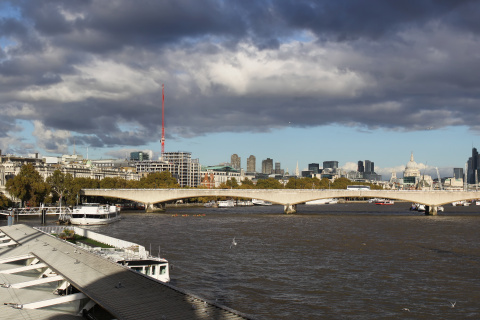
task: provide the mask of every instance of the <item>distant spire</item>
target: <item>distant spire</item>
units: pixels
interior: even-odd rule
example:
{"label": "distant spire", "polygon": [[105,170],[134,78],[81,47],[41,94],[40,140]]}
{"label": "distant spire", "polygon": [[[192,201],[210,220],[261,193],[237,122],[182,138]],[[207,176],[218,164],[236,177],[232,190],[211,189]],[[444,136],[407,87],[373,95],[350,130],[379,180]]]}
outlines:
{"label": "distant spire", "polygon": [[411,156],[410,161],[412,161],[413,163],[414,159],[413,152],[411,152]]}
{"label": "distant spire", "polygon": [[300,176],[299,171],[298,161],[297,161],[295,174],[298,178]]}

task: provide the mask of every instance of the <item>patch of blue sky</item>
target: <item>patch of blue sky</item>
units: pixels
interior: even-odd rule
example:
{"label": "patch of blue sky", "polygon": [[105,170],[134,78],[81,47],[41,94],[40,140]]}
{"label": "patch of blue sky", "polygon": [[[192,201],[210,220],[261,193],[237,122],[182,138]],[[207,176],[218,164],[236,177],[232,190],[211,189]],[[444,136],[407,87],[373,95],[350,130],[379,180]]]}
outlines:
{"label": "patch of blue sky", "polygon": [[23,129],[20,133],[17,133],[17,136],[21,136],[19,137],[26,143],[30,143],[34,144],[35,142],[35,138],[33,135],[34,128],[34,124],[31,121],[27,120],[22,120],[18,119],[20,120],[16,120],[16,124]]}
{"label": "patch of blue sky", "polygon": [[0,2],[0,18],[5,18],[12,17],[18,19],[22,18],[21,17],[21,13],[19,8],[11,5],[11,3],[7,2]]}
{"label": "patch of blue sky", "polygon": [[[294,173],[297,161],[300,170],[306,169],[309,163],[319,163],[321,167],[324,161],[339,161],[339,165],[343,166],[349,162],[356,163],[360,160],[369,160],[374,162],[376,167],[387,168],[405,165],[409,160],[412,151],[416,162],[436,167],[463,167],[471,152],[471,135],[466,127],[451,127],[435,130],[430,130],[411,132],[404,132],[380,129],[368,131],[337,125],[303,128],[296,128],[292,127],[265,133],[227,133],[211,134],[190,139],[181,139],[167,140],[165,146],[166,151],[187,151],[192,152],[192,158],[199,158],[201,165],[214,165],[224,162],[229,162],[232,154],[237,153],[242,159],[242,167],[246,168],[246,159],[251,155],[256,156],[257,171],[261,171],[261,161],[267,158],[272,158],[274,162],[280,162],[283,169],[288,168],[290,173]],[[160,150],[160,143],[152,145],[152,149],[155,153]]]}
{"label": "patch of blue sky", "polygon": [[311,32],[307,30],[298,30],[286,37],[282,37],[278,40],[283,43],[288,43],[297,42],[308,43],[316,40],[316,39],[315,35]]}
{"label": "patch of blue sky", "polygon": [[8,49],[8,47],[12,47],[16,45],[17,43],[14,41],[6,37],[0,37],[0,48],[2,48],[4,50]]}

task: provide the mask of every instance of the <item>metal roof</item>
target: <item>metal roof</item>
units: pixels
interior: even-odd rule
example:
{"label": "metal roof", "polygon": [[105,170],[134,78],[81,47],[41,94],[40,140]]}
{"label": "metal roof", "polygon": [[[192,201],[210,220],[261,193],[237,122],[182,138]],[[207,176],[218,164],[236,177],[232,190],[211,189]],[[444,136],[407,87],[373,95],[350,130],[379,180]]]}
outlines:
{"label": "metal roof", "polygon": [[[47,319],[56,315],[75,316],[58,308],[25,309],[21,306],[32,306],[32,303],[59,297],[52,293],[59,282],[44,282],[34,289],[29,286],[22,288],[15,288],[14,284],[30,281],[41,278],[41,274],[50,268],[56,276],[60,275],[86,296],[118,319],[249,319],[253,318],[228,308],[202,299],[183,290],[141,274],[62,240],[25,225],[14,225],[0,228],[0,241],[8,242],[11,246],[0,247],[0,286],[0,318],[17,319]],[[6,260],[18,257],[25,259],[30,255],[36,258],[30,258],[29,263],[37,263],[38,269],[11,274],[13,268],[22,267],[18,263],[14,265]]]}

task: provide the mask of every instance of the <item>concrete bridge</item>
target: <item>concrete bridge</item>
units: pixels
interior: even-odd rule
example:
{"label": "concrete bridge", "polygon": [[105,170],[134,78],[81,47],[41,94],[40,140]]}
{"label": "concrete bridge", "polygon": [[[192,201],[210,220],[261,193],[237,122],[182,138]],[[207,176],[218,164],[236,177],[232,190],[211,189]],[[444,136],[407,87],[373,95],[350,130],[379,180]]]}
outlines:
{"label": "concrete bridge", "polygon": [[389,190],[356,190],[334,189],[82,189],[81,194],[88,196],[97,196],[119,198],[144,203],[147,211],[153,210],[153,204],[164,208],[164,203],[174,200],[198,197],[231,197],[259,199],[283,205],[285,213],[296,213],[298,204],[304,203],[308,201],[320,199],[353,197],[366,198],[381,198],[397,200],[402,200],[410,202],[423,204],[428,208],[426,212],[433,215],[437,215],[437,207],[446,204],[458,201],[476,199],[480,198],[480,192],[472,191],[467,192],[463,191],[427,191],[407,190],[403,191]]}

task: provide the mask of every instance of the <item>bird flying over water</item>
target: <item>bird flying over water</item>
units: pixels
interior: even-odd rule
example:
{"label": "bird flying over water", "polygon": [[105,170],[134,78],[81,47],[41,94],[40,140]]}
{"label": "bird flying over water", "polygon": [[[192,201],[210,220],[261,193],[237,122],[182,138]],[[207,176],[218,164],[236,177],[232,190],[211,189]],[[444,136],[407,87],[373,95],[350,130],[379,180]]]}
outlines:
{"label": "bird flying over water", "polygon": [[450,302],[451,306],[451,308],[455,308],[456,302],[455,300],[454,302]]}
{"label": "bird flying over water", "polygon": [[237,241],[236,243],[235,239],[234,237],[230,246],[230,250],[232,247],[237,245]]}

